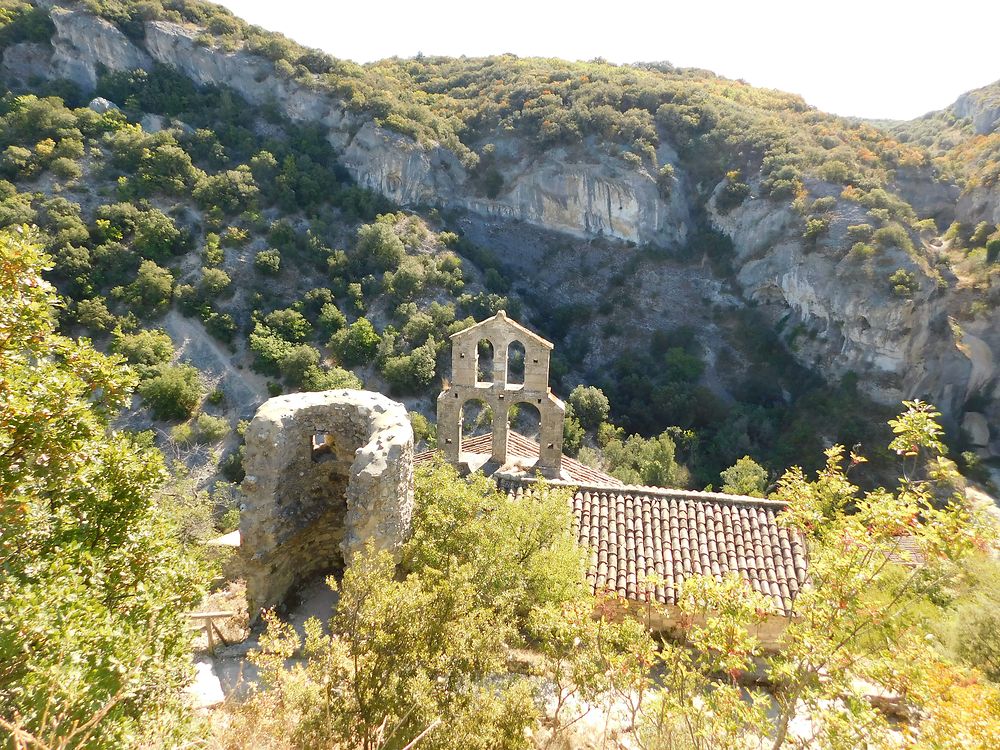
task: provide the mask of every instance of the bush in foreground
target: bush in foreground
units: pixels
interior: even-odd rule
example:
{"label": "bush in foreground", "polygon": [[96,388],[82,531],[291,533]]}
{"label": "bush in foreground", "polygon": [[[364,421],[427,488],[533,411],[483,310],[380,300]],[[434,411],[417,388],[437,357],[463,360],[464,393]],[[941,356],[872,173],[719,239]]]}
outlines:
{"label": "bush in foreground", "polygon": [[198,600],[201,572],[178,544],[172,523],[152,499],[166,475],[161,454],[152,445],[110,427],[110,420],[129,399],[134,377],[115,360],[101,355],[83,341],[73,341],[54,333],[51,313],[58,301],[40,274],[49,262],[22,232],[0,232],[0,304],[4,317],[4,335],[0,337],[0,381],[5,389],[0,401],[0,604],[0,741],[5,747],[112,748],[165,745],[178,738],[185,719],[179,693],[191,672],[184,612]]}

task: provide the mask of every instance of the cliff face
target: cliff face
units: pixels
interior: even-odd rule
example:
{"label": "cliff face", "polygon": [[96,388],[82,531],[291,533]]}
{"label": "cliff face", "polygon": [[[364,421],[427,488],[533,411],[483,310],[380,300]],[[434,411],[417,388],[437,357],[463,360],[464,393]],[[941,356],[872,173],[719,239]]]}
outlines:
{"label": "cliff face", "polygon": [[[876,400],[891,404],[916,395],[931,400],[949,415],[958,415],[968,397],[986,382],[983,377],[973,377],[975,366],[949,322],[950,300],[939,292],[934,279],[902,249],[890,249],[867,261],[845,253],[847,226],[864,221],[864,211],[855,205],[837,206],[827,234],[816,242],[805,241],[797,214],[788,207],[777,207],[770,201],[752,198],[726,215],[712,209],[712,222],[732,238],[739,258],[737,278],[746,298],[767,308],[773,321],[779,324],[787,344],[799,360],[834,380],[853,372],[863,379],[862,387]],[[887,277],[898,268],[914,274],[920,287],[908,299],[893,294]]]}
{"label": "cliff face", "polygon": [[965,93],[958,98],[951,108],[956,117],[970,119],[976,134],[983,135],[993,132],[1000,123],[1000,86],[996,83]]}
{"label": "cliff face", "polygon": [[[93,90],[99,69],[128,70],[162,63],[178,69],[197,83],[228,85],[253,104],[276,103],[291,120],[321,123],[355,181],[407,206],[431,205],[462,208],[485,217],[516,220],[583,238],[600,236],[670,248],[681,246],[692,229],[692,192],[682,162],[665,146],[659,160],[674,165],[676,182],[668,200],[662,199],[654,177],[641,167],[633,167],[595,147],[569,151],[560,147],[534,157],[500,135],[496,147],[510,156],[502,169],[503,188],[494,199],[479,196],[459,158],[443,146],[423,144],[381,127],[365,115],[352,112],[330,94],[281,77],[270,61],[243,51],[229,52],[204,44],[199,28],[160,21],[146,23],[143,43],[133,42],[114,26],[83,11],[49,5],[55,29],[50,48],[35,44],[13,45],[4,54],[4,73],[25,79],[27,74],[70,79]],[[853,370],[871,396],[888,403],[912,396],[930,397],[957,423],[964,402],[975,390],[993,386],[994,342],[973,333],[956,334],[948,321],[950,302],[924,270],[902,252],[888,253],[877,268],[845,257],[846,225],[865,221],[862,208],[838,199],[831,231],[816,244],[802,240],[802,218],[787,205],[753,197],[726,216],[709,207],[712,223],[734,241],[736,280],[747,300],[764,305],[783,326],[789,346],[799,360],[833,380]],[[954,105],[980,129],[995,127],[1000,111],[991,97],[972,93]],[[886,278],[897,267],[912,271],[919,280],[919,289],[910,300],[891,296]],[[1000,222],[1000,200],[992,193],[965,197],[969,209]],[[953,197],[944,188],[921,190],[919,176],[902,177],[913,183],[905,190],[938,207]]]}
{"label": "cliff face", "polygon": [[347,111],[337,98],[281,77],[269,60],[243,52],[227,52],[198,42],[199,28],[161,21],[146,23],[143,50],[111,24],[85,12],[53,6],[49,12],[57,28],[47,60],[38,45],[20,44],[8,50],[3,61],[6,71],[22,77],[29,70],[53,78],[67,78],[92,91],[101,65],[112,71],[148,68],[155,62],[173,66],[199,84],[227,85],[253,104],[277,103],[291,120],[323,123],[331,144],[341,152],[344,164],[359,184],[371,188],[404,205],[437,205],[466,208],[486,216],[513,218],[582,237],[605,236],[638,243],[674,244],[685,237],[688,209],[681,195],[664,204],[651,174],[626,168],[623,163],[605,155],[576,157],[558,149],[535,160],[518,163],[515,174],[505,175],[506,191],[491,200],[474,197],[465,168],[451,151],[435,145],[424,145],[376,125],[371,120]]}

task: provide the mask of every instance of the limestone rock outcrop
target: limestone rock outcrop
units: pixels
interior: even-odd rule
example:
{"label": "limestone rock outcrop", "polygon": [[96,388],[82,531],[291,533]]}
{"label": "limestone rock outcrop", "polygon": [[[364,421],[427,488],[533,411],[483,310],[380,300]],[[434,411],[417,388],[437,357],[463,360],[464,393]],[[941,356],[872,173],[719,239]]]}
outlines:
{"label": "limestone rock outcrop", "polygon": [[85,11],[55,7],[49,12],[56,29],[51,66],[54,77],[65,78],[75,82],[85,90],[92,90],[96,86],[99,67],[103,66],[111,70],[131,70],[139,68],[148,69],[152,63],[150,56],[136,46],[114,25]]}
{"label": "limestone rock outcrop", "polygon": [[595,143],[588,149],[554,148],[535,158],[522,160],[505,175],[506,189],[494,199],[456,196],[453,202],[483,216],[516,220],[583,238],[602,236],[637,243],[647,243],[663,247],[680,245],[686,237],[690,220],[689,209],[682,190],[675,190],[668,201],[662,200],[654,178],[644,169],[637,170],[606,154]]}
{"label": "limestone rock outcrop", "polygon": [[297,584],[315,573],[340,569],[370,542],[377,549],[396,552],[409,533],[413,503],[413,432],[404,406],[376,392],[346,390],[293,394],[272,398],[261,406],[246,432],[245,478],[243,484],[245,505],[240,517],[241,547],[246,567],[248,604],[253,618],[264,608],[277,606]]}
{"label": "limestone rock outcrop", "polygon": [[963,93],[950,108],[958,118],[969,118],[972,122],[973,128],[976,134],[982,135],[990,133],[1000,125],[1000,97],[996,93],[995,84]]}
{"label": "limestone rock outcrop", "polygon": [[[847,254],[846,226],[865,222],[864,208],[847,202],[837,204],[828,234],[813,244],[803,239],[801,221],[790,206],[779,206],[769,199],[752,197],[725,215],[713,209],[711,221],[734,241],[736,277],[745,297],[772,310],[771,320],[781,327],[783,336],[798,360],[834,381],[852,372],[862,376],[862,389],[877,401],[891,405],[916,395],[928,397],[952,419],[961,413],[962,404],[984,383],[973,375],[974,364],[968,350],[950,325],[948,300],[939,293],[934,279],[901,248],[884,249],[877,260],[862,260]],[[887,276],[898,268],[914,274],[919,286],[909,298],[893,295]]]}
{"label": "limestone rock outcrop", "polygon": [[383,194],[402,205],[435,205],[464,208],[486,216],[510,218],[581,237],[605,236],[637,243],[676,244],[686,236],[689,211],[680,189],[669,202],[660,199],[655,178],[591,147],[581,154],[569,154],[560,149],[518,163],[505,178],[506,189],[494,199],[472,197],[467,171],[456,155],[440,145],[423,143],[378,126],[367,117],[348,110],[336,96],[281,76],[268,59],[243,51],[227,51],[200,42],[198,27],[163,21],[146,22],[143,46],[139,46],[106,21],[81,10],[68,9],[49,2],[56,29],[49,54],[40,45],[18,44],[6,50],[3,71],[25,80],[28,74],[53,78],[69,78],[88,91],[94,89],[100,67],[115,71],[149,68],[156,62],[174,67],[199,84],[227,85],[253,104],[275,103],[293,121],[319,123],[326,129],[328,141],[341,152],[341,160],[357,183]]}

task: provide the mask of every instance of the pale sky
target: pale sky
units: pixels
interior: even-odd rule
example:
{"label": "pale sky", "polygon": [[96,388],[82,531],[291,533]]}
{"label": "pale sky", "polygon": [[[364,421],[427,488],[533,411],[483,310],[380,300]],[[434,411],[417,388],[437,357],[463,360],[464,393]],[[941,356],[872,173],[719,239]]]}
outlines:
{"label": "pale sky", "polygon": [[619,63],[666,60],[678,66],[706,68],[724,76],[800,94],[813,106],[836,114],[876,118],[908,119],[951,104],[962,92],[1000,79],[1000,60],[994,40],[1000,24],[1000,3],[995,0],[866,0],[771,0],[764,2],[721,0],[602,1],[510,0],[489,3],[451,0],[225,0],[221,3],[246,20],[342,58],[365,62],[393,56],[435,55],[474,56],[502,53],[584,60],[600,57]]}

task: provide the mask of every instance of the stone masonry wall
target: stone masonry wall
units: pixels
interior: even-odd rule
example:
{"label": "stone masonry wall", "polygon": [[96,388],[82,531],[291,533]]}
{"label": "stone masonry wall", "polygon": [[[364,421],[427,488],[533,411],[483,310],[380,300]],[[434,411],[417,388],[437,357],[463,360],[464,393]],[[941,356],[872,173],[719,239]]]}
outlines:
{"label": "stone masonry wall", "polygon": [[243,483],[245,506],[240,518],[241,545],[247,572],[247,599],[253,619],[262,609],[278,605],[297,584],[315,573],[343,568],[371,540],[377,548],[396,552],[409,533],[413,502],[413,432],[404,406],[377,393],[351,389],[274,397],[261,406],[246,432],[245,479]]}
{"label": "stone masonry wall", "polygon": [[[462,425],[462,407],[470,400],[481,401],[489,406],[493,414],[493,443],[492,460],[502,467],[508,457],[508,418],[511,408],[519,404],[527,404],[537,409],[540,417],[540,453],[536,468],[545,476],[556,479],[560,476],[565,405],[551,393],[548,384],[550,353],[553,345],[507,317],[502,309],[496,315],[451,336],[452,344],[452,380],[437,400],[438,441],[446,459],[455,465],[461,463]],[[524,383],[510,383],[508,375],[508,349],[515,341],[524,348]],[[488,340],[493,350],[493,371],[489,381],[478,382],[478,342],[482,339]]]}

